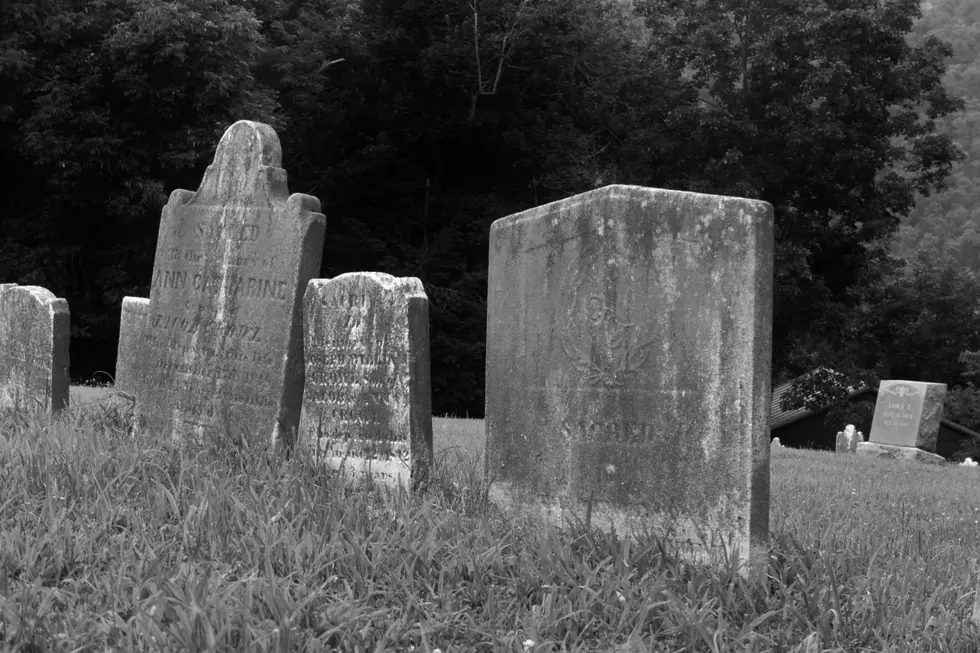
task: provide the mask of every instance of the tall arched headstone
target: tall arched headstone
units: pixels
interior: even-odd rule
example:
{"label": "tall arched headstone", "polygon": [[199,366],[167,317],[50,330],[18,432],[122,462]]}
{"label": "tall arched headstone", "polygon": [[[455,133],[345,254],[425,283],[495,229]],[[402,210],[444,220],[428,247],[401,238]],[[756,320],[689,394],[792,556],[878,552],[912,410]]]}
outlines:
{"label": "tall arched headstone", "polygon": [[491,226],[488,303],[486,396],[486,473],[492,499],[502,506],[540,513],[560,524],[577,519],[626,535],[652,533],[672,541],[684,558],[718,561],[731,556],[744,563],[765,564],[768,539],[770,374],[773,270],[773,209],[766,202],[615,184],[498,220]]}
{"label": "tall arched headstone", "polygon": [[293,438],[298,425],[303,385],[302,296],[307,284],[319,271],[326,222],[316,197],[288,193],[279,140],[272,127],[256,122],[238,121],[225,132],[197,192],[175,189],[162,213],[148,305],[132,306],[128,346],[136,361],[124,361],[124,384],[135,390],[141,427],[163,436],[197,437],[208,431],[218,437],[243,438],[256,442]]}
{"label": "tall arched headstone", "polygon": [[69,358],[70,316],[67,301],[39,286],[23,286],[10,283],[0,285],[0,407],[22,409],[32,413],[36,412],[53,414],[69,406]]}

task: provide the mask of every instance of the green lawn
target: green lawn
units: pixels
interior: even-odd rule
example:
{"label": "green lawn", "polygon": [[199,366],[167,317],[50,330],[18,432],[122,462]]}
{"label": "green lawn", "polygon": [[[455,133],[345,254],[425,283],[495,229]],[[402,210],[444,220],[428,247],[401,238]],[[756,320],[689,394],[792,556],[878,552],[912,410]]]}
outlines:
{"label": "green lawn", "polygon": [[73,389],[73,409],[52,423],[8,414],[0,419],[0,650],[373,651],[839,651],[978,651],[979,632],[970,621],[980,549],[979,470],[921,465],[777,448],[772,460],[771,555],[764,577],[745,579],[730,569],[697,568],[671,560],[654,541],[621,541],[581,528],[562,534],[529,520],[507,520],[485,502],[481,489],[482,421],[435,419],[437,474],[428,494],[420,496],[347,486],[300,455],[288,459],[275,450],[236,451],[218,444],[181,449],[165,442],[128,438],[123,415],[99,408],[86,389]]}

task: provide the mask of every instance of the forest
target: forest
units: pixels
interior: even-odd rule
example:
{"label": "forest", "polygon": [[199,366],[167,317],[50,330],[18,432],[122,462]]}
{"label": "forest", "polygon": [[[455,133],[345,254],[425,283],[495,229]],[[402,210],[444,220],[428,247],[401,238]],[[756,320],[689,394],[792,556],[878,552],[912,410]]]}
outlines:
{"label": "forest", "polygon": [[[774,383],[825,365],[866,384],[884,378],[945,382],[954,388],[946,411],[969,427],[980,428],[980,394],[973,385],[980,363],[980,9],[972,0],[498,0],[0,0],[0,281],[43,285],[71,304],[73,380],[108,380],[114,369],[122,297],[148,295],[161,208],[174,188],[196,189],[222,132],[238,118],[268,122],[280,135],[290,191],[318,196],[328,220],[321,277],[368,269],[421,279],[430,299],[433,413],[482,416],[488,237],[490,223],[502,216],[614,182],[762,199],[774,206],[776,229],[773,364]],[[842,391],[828,386],[797,398],[802,402]]]}

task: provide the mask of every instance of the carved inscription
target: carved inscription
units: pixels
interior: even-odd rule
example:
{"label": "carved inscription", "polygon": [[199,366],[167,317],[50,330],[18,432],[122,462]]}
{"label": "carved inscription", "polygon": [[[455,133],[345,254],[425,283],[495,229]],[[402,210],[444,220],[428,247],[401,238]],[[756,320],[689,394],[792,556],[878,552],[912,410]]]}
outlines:
{"label": "carved inscription", "polygon": [[245,277],[233,273],[225,274],[218,272],[204,272],[192,273],[186,270],[172,270],[162,269],[154,272],[153,285],[163,290],[191,290],[199,292],[217,293],[222,290],[227,297],[284,301],[291,299],[287,292],[290,282],[280,279]]}
{"label": "carved inscription", "polygon": [[391,426],[388,404],[407,401],[405,383],[408,373],[407,353],[404,347],[384,348],[386,338],[380,342],[365,342],[359,324],[365,315],[369,320],[377,299],[365,293],[350,292],[339,296],[332,295],[320,298],[320,309],[326,315],[334,316],[332,337],[324,337],[307,351],[307,367],[305,404],[318,415],[318,420],[309,422],[307,435],[312,438],[347,439],[355,438],[384,442],[404,440],[406,434],[396,432]]}
{"label": "carved inscription", "polygon": [[654,342],[640,327],[640,320],[649,321],[652,316],[644,315],[646,307],[635,302],[634,280],[623,259],[612,258],[608,263],[604,260],[600,264],[574,255],[563,274],[562,302],[564,309],[558,320],[561,349],[575,370],[581,374],[583,384],[595,388],[623,388],[633,382],[644,366],[649,367],[648,357]]}
{"label": "carved inscription", "polygon": [[305,195],[286,196],[285,171],[279,167],[281,154],[278,138],[269,126],[242,120],[228,128],[196,193],[174,190],[163,212],[148,307],[135,354],[139,368],[132,375],[139,378],[138,409],[150,428],[177,436],[213,427],[216,432],[242,434],[260,441],[295,437],[302,393],[302,345],[297,320],[301,319],[297,299],[318,266],[325,222],[316,199]]}
{"label": "carved inscription", "polygon": [[68,406],[68,355],[69,317],[67,301],[57,298],[48,290],[38,286],[19,286],[15,284],[0,284],[0,407],[15,406],[32,411],[56,412]]}
{"label": "carved inscription", "polygon": [[561,425],[562,434],[573,441],[594,444],[628,445],[649,447],[658,443],[658,429],[656,425],[648,422],[631,422],[620,419],[592,420],[581,418],[577,420],[564,420]]}
{"label": "carved inscription", "polygon": [[[381,273],[351,273],[329,280],[315,280],[309,284],[304,301],[306,381],[300,427],[301,435],[334,470],[342,468],[358,475],[369,475],[379,482],[403,484],[416,477],[417,452],[420,448],[425,462],[431,455],[431,405],[428,396],[427,311],[417,315],[425,319],[425,334],[412,332],[423,322],[417,319],[413,328],[409,303],[425,299],[418,279],[400,279]],[[424,350],[413,351],[413,343],[425,337]],[[424,378],[420,378],[419,356],[425,355]]]}
{"label": "carved inscription", "polygon": [[883,413],[883,424],[887,426],[894,427],[907,428],[913,426],[912,421],[915,418],[914,411],[916,407],[914,403],[907,403],[890,401],[886,401]]}

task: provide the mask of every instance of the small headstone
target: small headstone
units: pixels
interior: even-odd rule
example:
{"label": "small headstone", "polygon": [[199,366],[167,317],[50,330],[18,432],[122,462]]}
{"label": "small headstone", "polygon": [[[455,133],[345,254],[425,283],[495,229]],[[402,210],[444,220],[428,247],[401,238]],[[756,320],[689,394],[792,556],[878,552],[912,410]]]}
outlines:
{"label": "small headstone", "polygon": [[857,449],[857,444],[861,439],[856,430],[854,425],[847,425],[843,431],[837,433],[836,448],[836,452],[840,453],[855,454]]}
{"label": "small headstone", "polygon": [[781,442],[779,437],[774,437],[771,443],[771,447],[777,448],[782,447]]}
{"label": "small headstone", "polygon": [[306,379],[299,435],[328,467],[359,476],[365,475],[388,486],[416,487],[427,479],[432,461],[432,430],[428,316],[428,299],[418,278],[397,278],[387,274],[367,272],[343,274],[330,280],[314,279],[309,283],[304,300]]}
{"label": "small headstone", "polygon": [[162,213],[148,307],[133,307],[134,320],[145,309],[145,323],[123,364],[123,384],[135,382],[137,415],[142,426],[159,437],[200,437],[205,433],[233,440],[245,439],[258,443],[281,439],[292,443],[299,420],[303,383],[302,328],[302,296],[308,281],[318,273],[326,222],[316,198],[300,194],[288,195],[286,173],[281,167],[280,142],[272,127],[259,123],[239,120],[226,131],[196,193],[175,189]]}
{"label": "small headstone", "polygon": [[870,442],[917,448],[931,452],[936,451],[946,389],[946,384],[889,380],[880,382],[878,394],[870,436]]}
{"label": "small headstone", "polygon": [[25,286],[9,283],[0,285],[0,408],[13,408],[33,413],[53,414],[69,406],[69,356],[70,316],[67,301],[39,286]]}
{"label": "small headstone", "polygon": [[930,464],[945,464],[946,460],[942,456],[914,447],[892,445],[867,441],[857,443],[856,454],[865,455]]}
{"label": "small headstone", "polygon": [[578,521],[626,535],[651,533],[668,540],[684,558],[717,562],[727,556],[756,568],[768,558],[769,428],[773,250],[772,208],[766,202],[615,184],[495,221],[490,236],[486,394],[486,474],[492,499],[503,508],[540,514],[558,525]]}
{"label": "small headstone", "polygon": [[120,334],[117,350],[117,359],[114,383],[115,390],[135,395],[136,382],[135,375],[141,367],[138,359],[141,334],[146,327],[146,319],[150,303],[149,298],[131,297],[124,297],[121,309]]}

